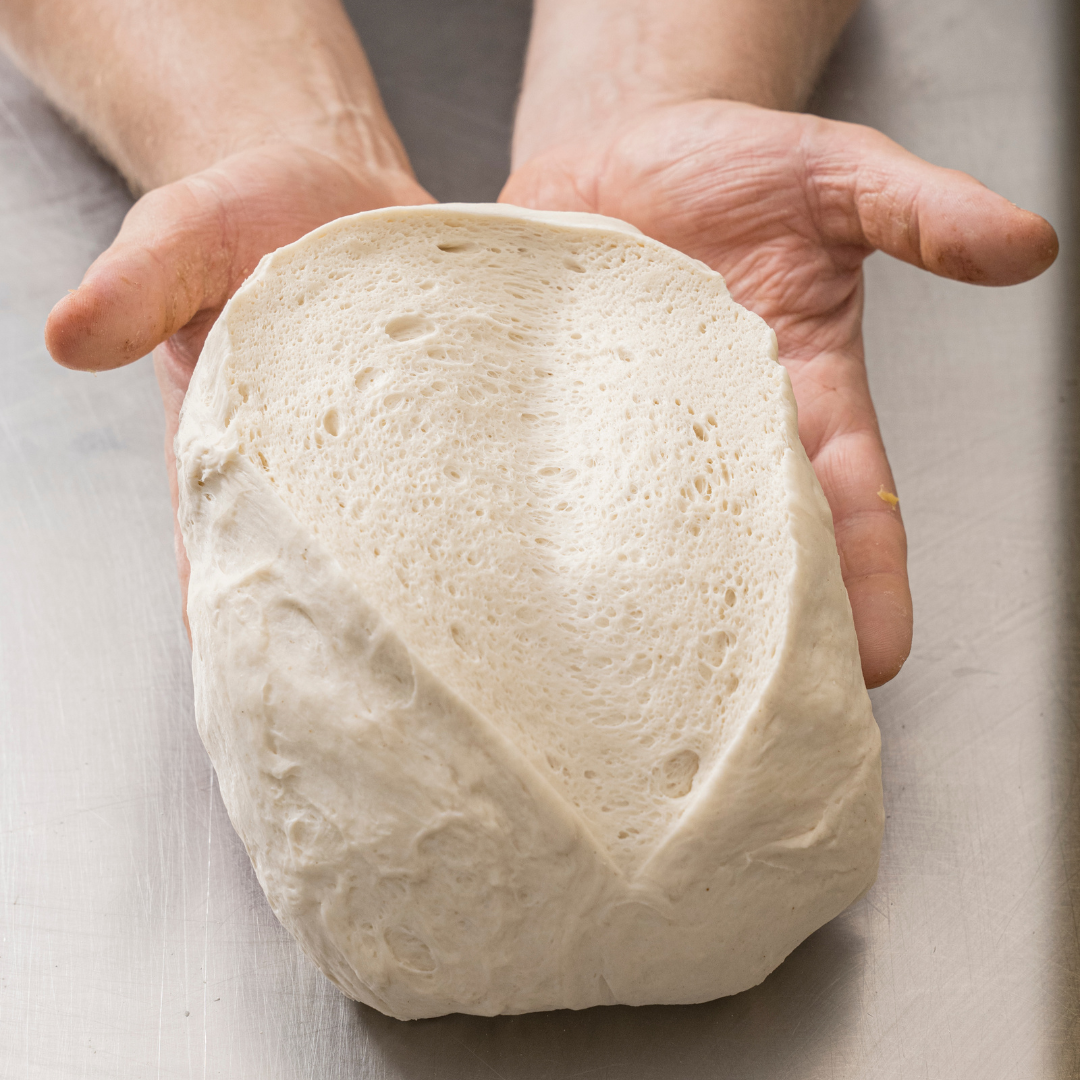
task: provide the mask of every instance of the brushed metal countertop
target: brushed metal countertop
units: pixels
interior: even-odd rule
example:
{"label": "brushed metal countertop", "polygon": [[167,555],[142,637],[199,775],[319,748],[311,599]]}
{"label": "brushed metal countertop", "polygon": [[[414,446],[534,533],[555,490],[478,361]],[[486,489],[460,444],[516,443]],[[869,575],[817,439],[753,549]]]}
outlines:
{"label": "brushed metal countertop", "polygon": [[[491,1019],[457,1016],[404,1024],[345,1000],[304,958],[271,914],[226,815],[193,722],[188,647],[180,624],[157,392],[148,362],[94,378],[65,371],[49,362],[40,337],[47,310],[111,239],[130,201],[123,185],[7,63],[0,63],[0,1011],[0,1078],[167,1078],[412,1080],[499,1077],[505,1080],[688,1080],[701,1077],[1034,1080],[1080,1076],[1077,582],[1080,578],[1076,332],[1075,42],[1067,0],[868,0],[842,42],[813,107],[825,115],[872,124],[932,161],[966,170],[1059,227],[1063,257],[1041,280],[997,292],[944,282],[877,255],[868,262],[867,340],[872,384],[905,512],[917,622],[913,655],[898,680],[871,695],[883,734],[887,832],[879,880],[869,895],[807,941],[760,988],[703,1006],[599,1009]],[[406,0],[350,6],[420,177],[442,199],[493,199],[506,170],[509,127],[529,13],[522,0]]]}

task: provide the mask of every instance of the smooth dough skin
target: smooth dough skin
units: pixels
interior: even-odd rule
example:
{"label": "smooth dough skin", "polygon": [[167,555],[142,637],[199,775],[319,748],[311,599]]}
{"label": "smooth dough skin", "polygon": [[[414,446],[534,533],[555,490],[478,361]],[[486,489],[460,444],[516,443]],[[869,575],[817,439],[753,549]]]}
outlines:
{"label": "smooth dough skin", "polygon": [[398,1018],[707,1000],[755,986],[801,941],[867,890],[875,878],[883,823],[879,747],[826,503],[798,438],[794,400],[769,327],[732,301],[719,274],[611,219],[470,204],[380,210],[339,220],[264,258],[213,327],[186,397],[177,443],[181,523],[191,565],[189,604],[197,717],[231,817],[277,916],[344,993]]}

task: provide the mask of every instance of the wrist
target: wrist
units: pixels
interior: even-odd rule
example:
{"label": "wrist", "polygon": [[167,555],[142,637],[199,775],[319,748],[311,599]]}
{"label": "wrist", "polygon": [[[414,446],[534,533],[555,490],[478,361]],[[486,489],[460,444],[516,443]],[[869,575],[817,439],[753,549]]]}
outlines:
{"label": "wrist", "polygon": [[0,36],[19,64],[140,193],[203,170],[243,150],[274,143],[299,145],[374,170],[410,172],[407,158],[387,117],[366,57],[339,0],[173,0],[161,6],[140,0],[14,0],[0,14]]}
{"label": "wrist", "polygon": [[859,0],[772,0],[765,6],[757,0],[558,0],[535,0],[533,26],[514,136],[513,163],[515,168],[555,145],[602,131],[654,107],[702,99],[727,99],[785,111],[802,107],[839,33]]}
{"label": "wrist", "polygon": [[[407,156],[387,116],[363,55],[357,48],[356,66],[347,81],[334,69],[313,70],[310,65],[258,65],[247,62],[243,76],[228,81],[190,74],[145,86],[140,106],[132,107],[132,98],[141,96],[128,87],[114,97],[115,106],[103,111],[88,131],[138,194],[205,170],[234,155],[264,147],[298,148],[332,159],[352,171],[412,175]],[[264,70],[271,70],[274,79],[265,80]]]}
{"label": "wrist", "polygon": [[411,167],[399,139],[385,116],[372,116],[368,110],[346,102],[329,110],[324,103],[292,102],[289,109],[279,108],[274,116],[261,109],[248,113],[209,111],[217,122],[203,125],[180,123],[155,136],[133,125],[120,130],[106,151],[138,194],[206,170],[235,155],[260,150],[314,154],[332,161],[356,176],[412,179]]}

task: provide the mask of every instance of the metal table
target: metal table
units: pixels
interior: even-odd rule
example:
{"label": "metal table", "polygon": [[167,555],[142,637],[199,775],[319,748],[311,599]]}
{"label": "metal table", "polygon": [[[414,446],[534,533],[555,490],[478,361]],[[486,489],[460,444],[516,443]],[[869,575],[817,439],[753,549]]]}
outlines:
{"label": "metal table", "polygon": [[[0,1075],[4,1078],[501,1078],[505,1080],[741,1078],[1043,1078],[1080,1076],[1077,771],[1078,402],[1075,339],[1074,41],[1068,4],[1044,0],[870,0],[847,32],[813,105],[822,114],[871,124],[933,161],[966,170],[1057,224],[1063,258],[1038,282],[994,292],[942,281],[876,255],[868,265],[868,346],[874,390],[909,525],[917,627],[913,654],[898,680],[872,695],[883,736],[888,833],[878,883],[866,898],[806,942],[758,989],[697,1007],[613,1008],[489,1019],[458,1016],[402,1024],[346,1000],[312,968],[273,918],[226,816],[193,723],[188,648],[180,623],[156,386],[147,362],[96,378],[64,371],[49,362],[40,337],[47,310],[112,237],[130,200],[123,185],[8,64],[0,65],[0,651]],[[351,7],[421,179],[445,199],[493,199],[505,174],[509,128],[529,13],[520,0],[405,0]]]}

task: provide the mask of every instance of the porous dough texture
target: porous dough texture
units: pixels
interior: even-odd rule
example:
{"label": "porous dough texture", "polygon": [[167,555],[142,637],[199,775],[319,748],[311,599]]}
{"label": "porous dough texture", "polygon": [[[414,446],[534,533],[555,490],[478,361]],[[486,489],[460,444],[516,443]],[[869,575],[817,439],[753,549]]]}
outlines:
{"label": "porous dough texture", "polygon": [[349,996],[402,1019],[461,1012],[488,1015],[597,1005],[701,1002],[757,985],[798,943],[864,893],[876,876],[883,821],[879,746],[825,500],[798,437],[795,403],[769,327],[733,301],[718,273],[612,219],[478,204],[385,209],[337,220],[264,258],[215,323],[190,384],[177,438],[181,525],[191,565],[189,602],[197,717],[228,810],[275,912],[318,966]]}

